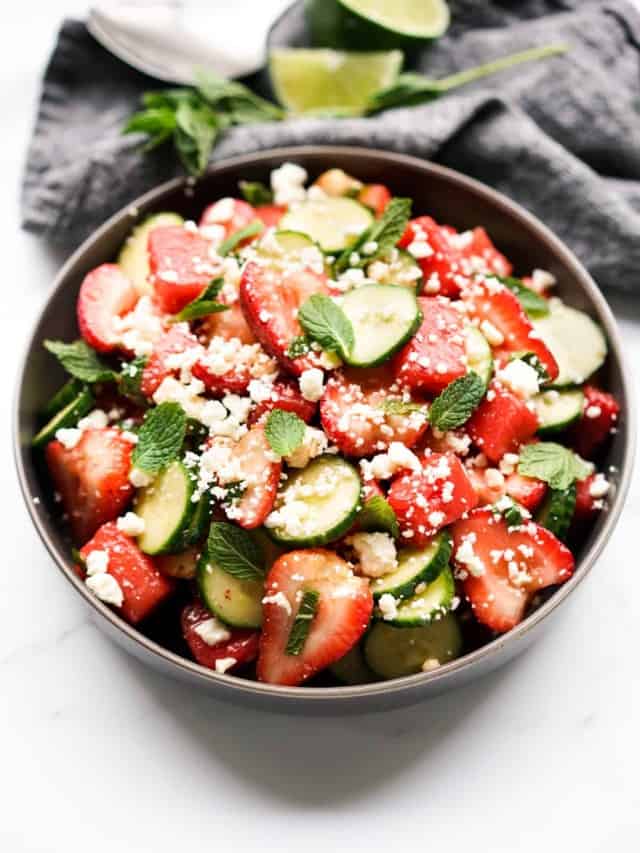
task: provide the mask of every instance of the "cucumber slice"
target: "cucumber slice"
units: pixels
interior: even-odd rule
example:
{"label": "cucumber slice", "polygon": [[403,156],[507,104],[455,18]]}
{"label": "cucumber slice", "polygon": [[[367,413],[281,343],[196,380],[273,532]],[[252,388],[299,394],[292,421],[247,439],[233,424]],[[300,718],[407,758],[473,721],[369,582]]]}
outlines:
{"label": "cucumber slice", "polygon": [[314,459],[306,468],[291,474],[278,494],[272,515],[267,520],[266,527],[271,536],[278,542],[293,546],[310,546],[326,544],[340,538],[351,526],[361,506],[361,482],[358,472],[354,466],[339,457],[327,454]]}
{"label": "cucumber slice", "polygon": [[203,555],[198,565],[197,582],[201,598],[209,610],[227,624],[241,628],[259,628],[262,623],[262,600],[264,593],[264,584],[262,580],[241,580],[230,574]]}
{"label": "cucumber slice", "polygon": [[550,489],[536,515],[536,521],[551,532],[558,538],[564,541],[572,521],[576,503],[576,484],[572,483],[566,490]]}
{"label": "cucumber slice", "polygon": [[397,609],[397,616],[392,620],[388,623],[400,627],[414,627],[426,624],[442,617],[451,609],[451,605],[455,592],[455,585],[453,575],[448,565],[434,581],[425,585],[425,589],[417,588],[421,590],[402,602]]}
{"label": "cucumber slice", "polygon": [[138,545],[143,552],[152,555],[164,553],[178,553],[196,542],[203,535],[210,512],[207,498],[202,498],[196,502],[192,501],[195,485],[185,465],[179,461],[175,461],[157,476],[152,484],[140,490],[135,501],[135,512],[145,520],[145,530],[138,539]]}
{"label": "cucumber slice", "polygon": [[337,679],[345,684],[354,685],[369,683],[377,680],[375,675],[367,665],[363,653],[361,645],[357,644],[343,657],[334,663],[330,665],[329,670]]}
{"label": "cucumber slice", "polygon": [[600,368],[604,362],[607,354],[607,344],[603,333],[597,324],[585,313],[554,299],[550,301],[550,311],[548,315],[533,321],[533,325],[554,356],[559,366],[559,375],[549,387],[563,387],[581,384]]}
{"label": "cucumber slice", "polygon": [[185,222],[179,214],[168,212],[164,212],[150,216],[133,229],[132,233],[127,239],[118,256],[117,262],[124,273],[130,280],[141,295],[152,293],[152,288],[148,280],[149,272],[149,267],[147,249],[148,234],[157,227],[172,225],[181,225]]}
{"label": "cucumber slice", "polygon": [[365,207],[352,199],[344,197],[328,197],[319,199],[308,200],[296,205],[284,215],[280,223],[283,230],[297,231],[307,235],[318,244],[323,251],[330,254],[336,254],[355,243],[357,239],[373,222],[373,214]]}
{"label": "cucumber slice", "polygon": [[467,363],[470,371],[475,372],[483,381],[488,386],[493,373],[493,358],[491,348],[488,342],[482,333],[475,326],[468,326],[465,331],[466,339],[466,347]]}
{"label": "cucumber slice", "polygon": [[74,400],[84,390],[85,386],[83,382],[75,378],[71,378],[54,394],[42,410],[41,415],[43,421],[48,421],[56,414]]}
{"label": "cucumber slice", "polygon": [[446,533],[439,533],[425,548],[407,548],[400,551],[398,555],[398,567],[392,572],[373,581],[371,587],[374,599],[378,600],[383,594],[388,593],[397,599],[404,599],[412,596],[417,585],[421,583],[432,583],[447,566],[451,553],[452,544],[450,539]]}
{"label": "cucumber slice", "polygon": [[249,257],[258,257],[276,269],[291,269],[292,265],[299,264],[303,267],[308,267],[328,270],[322,250],[309,236],[303,233],[289,230],[280,230],[276,231],[268,231],[262,240],[247,247],[245,253]]}
{"label": "cucumber slice", "polygon": [[369,667],[379,676],[385,679],[397,678],[421,672],[426,662],[447,663],[460,655],[463,647],[462,635],[457,620],[453,614],[448,614],[421,627],[401,628],[382,622],[376,622],[364,640],[364,656]]}
{"label": "cucumber slice", "polygon": [[154,562],[157,567],[162,573],[174,578],[186,580],[191,580],[196,577],[201,548],[196,547],[192,547],[178,554],[172,554],[156,555]]}
{"label": "cucumber slice", "polygon": [[90,389],[86,386],[79,394],[55,414],[39,431],[32,440],[32,447],[38,448],[43,446],[55,438],[56,431],[63,428],[70,428],[75,426],[80,418],[87,414],[93,407],[95,401]]}
{"label": "cucumber slice", "polygon": [[372,278],[378,283],[399,286],[409,288],[419,293],[422,287],[423,281],[422,271],[417,261],[405,250],[393,249],[390,258],[385,258],[380,262],[374,262],[365,269],[367,277]]}
{"label": "cucumber slice", "polygon": [[406,343],[416,332],[422,321],[422,315],[414,291],[392,285],[371,284],[363,286],[349,292],[341,299],[340,306],[352,325],[354,333],[354,345],[346,361],[351,365],[359,367],[369,367],[376,366],[386,361]]}
{"label": "cucumber slice", "polygon": [[581,390],[551,390],[540,393],[531,399],[540,424],[537,433],[542,436],[551,435],[563,431],[580,418],[582,414],[584,403],[584,396]]}

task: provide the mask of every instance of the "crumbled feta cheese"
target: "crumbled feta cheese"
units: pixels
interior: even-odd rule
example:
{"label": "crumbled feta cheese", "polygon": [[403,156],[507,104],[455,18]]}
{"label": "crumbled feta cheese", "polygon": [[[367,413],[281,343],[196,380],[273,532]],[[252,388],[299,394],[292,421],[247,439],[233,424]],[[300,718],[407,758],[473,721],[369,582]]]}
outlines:
{"label": "crumbled feta cheese", "polygon": [[224,657],[226,658],[221,658],[215,661],[215,669],[216,673],[223,674],[225,673],[232,667],[237,663],[237,659],[232,657]]}
{"label": "crumbled feta cheese", "polygon": [[352,546],[358,558],[360,573],[368,577],[375,578],[380,577],[393,571],[397,568],[397,553],[395,543],[389,533],[374,532],[372,533],[357,533],[347,539],[347,544]]}
{"label": "crumbled feta cheese", "polygon": [[427,658],[423,663],[421,668],[423,672],[428,672],[433,671],[438,668],[439,668],[441,664],[439,660],[435,658]]}
{"label": "crumbled feta cheese", "polygon": [[540,269],[534,269],[531,276],[531,281],[532,289],[539,293],[542,293],[556,284],[556,278],[548,271]]}
{"label": "crumbled feta cheese", "polygon": [[112,575],[102,572],[88,577],[85,582],[86,586],[103,602],[119,607],[123,604],[123,592],[117,580]]}
{"label": "crumbled feta cheese", "polygon": [[79,420],[78,425],[78,429],[82,430],[91,429],[102,429],[107,427],[109,423],[108,414],[101,409],[94,409],[85,417]]}
{"label": "crumbled feta cheese", "polygon": [[230,416],[236,420],[239,424],[246,422],[251,406],[251,401],[248,397],[244,397],[234,394],[227,394],[222,399],[222,403],[229,412]]}
{"label": "crumbled feta cheese", "polygon": [[294,163],[285,163],[271,172],[270,181],[272,190],[274,194],[274,202],[278,205],[288,205],[305,200],[306,192],[304,186],[308,176],[306,170]]}
{"label": "crumbled feta cheese", "polygon": [[143,534],[146,526],[145,519],[133,512],[129,511],[123,516],[117,519],[117,528],[128,536],[135,537]]}
{"label": "crumbled feta cheese", "polygon": [[129,482],[137,488],[142,488],[148,486],[153,480],[153,476],[148,474],[140,469],[133,466],[129,473]]}
{"label": "crumbled feta cheese", "polygon": [[414,240],[407,246],[407,250],[412,257],[419,259],[426,258],[434,254],[433,249],[426,240]]}
{"label": "crumbled feta cheese", "polygon": [[320,429],[306,426],[303,440],[299,447],[286,457],[285,460],[289,466],[296,468],[304,468],[314,458],[326,452],[328,445],[328,439],[324,432]]}
{"label": "crumbled feta cheese", "polygon": [[121,437],[132,444],[137,444],[139,439],[137,434],[131,431],[127,430],[123,430],[121,433]]}
{"label": "crumbled feta cheese", "polygon": [[594,419],[600,417],[602,413],[601,407],[597,405],[591,405],[586,408],[585,413],[586,417],[590,419]]}
{"label": "crumbled feta cheese", "polygon": [[456,561],[460,563],[466,567],[471,575],[475,577],[479,577],[485,573],[485,568],[482,559],[475,554],[473,547],[475,540],[475,534],[472,533],[465,536],[456,551],[455,556]]}
{"label": "crumbled feta cheese", "polygon": [[505,453],[499,462],[499,471],[505,476],[513,474],[519,462],[519,455],[514,453]]}
{"label": "crumbled feta cheese", "polygon": [[495,347],[500,346],[504,343],[504,336],[496,326],[488,320],[484,319],[480,325],[480,330],[483,334],[490,345]]}
{"label": "crumbled feta cheese", "polygon": [[88,554],[85,560],[87,575],[91,576],[107,572],[109,561],[109,555],[107,551],[99,549],[95,549]]}
{"label": "crumbled feta cheese", "polygon": [[116,342],[121,344],[124,348],[138,356],[147,356],[152,352],[154,343],[164,334],[164,325],[163,321],[150,297],[146,295],[140,298],[133,309],[122,317],[115,316],[112,321]]}
{"label": "crumbled feta cheese", "polygon": [[608,494],[610,488],[610,484],[602,474],[597,474],[594,478],[589,487],[589,495],[595,499],[602,498]]}
{"label": "crumbled feta cheese", "polygon": [[316,402],[322,397],[324,390],[324,373],[318,368],[310,368],[303,371],[299,379],[299,384],[300,390],[304,398],[309,401]]}
{"label": "crumbled feta cheese", "polygon": [[366,242],[363,246],[361,250],[363,255],[373,255],[378,249],[378,243],[374,240]]}
{"label": "crumbled feta cheese", "polygon": [[262,604],[273,604],[283,609],[288,615],[292,615],[292,610],[291,605],[286,595],[281,591],[277,591],[276,593],[266,596],[262,599]]}
{"label": "crumbled feta cheese", "polygon": [[525,362],[520,359],[514,359],[497,372],[496,376],[498,380],[508,387],[519,396],[527,400],[539,392],[539,378],[535,369]]}
{"label": "crumbled feta cheese", "polygon": [[223,623],[214,616],[196,625],[193,630],[207,645],[214,646],[220,643],[225,642],[231,638],[231,632],[225,627]]}
{"label": "crumbled feta cheese", "polygon": [[208,223],[216,223],[223,224],[227,223],[232,219],[235,212],[235,200],[231,197],[224,197],[211,206],[206,213],[206,218]]}
{"label": "crumbled feta cheese", "polygon": [[414,471],[421,471],[421,466],[418,457],[408,448],[400,442],[391,442],[387,452],[375,455],[369,463],[366,459],[361,461],[361,468],[365,479],[389,479],[399,470],[408,469]]}
{"label": "crumbled feta cheese", "polygon": [[397,618],[398,612],[396,599],[389,593],[384,593],[380,598],[378,602],[379,609],[383,616],[383,620],[388,621]]}
{"label": "crumbled feta cheese", "polygon": [[82,436],[82,430],[77,428],[59,428],[55,434],[55,438],[62,443],[65,448],[69,450],[74,448],[78,443]]}
{"label": "crumbled feta cheese", "polygon": [[485,473],[485,479],[487,486],[491,489],[500,489],[504,487],[505,482],[503,474],[497,468],[488,468]]}
{"label": "crumbled feta cheese", "polygon": [[248,386],[248,392],[251,400],[255,403],[260,403],[265,402],[270,399],[273,392],[273,383],[267,380],[273,377],[264,377],[260,379],[252,379]]}

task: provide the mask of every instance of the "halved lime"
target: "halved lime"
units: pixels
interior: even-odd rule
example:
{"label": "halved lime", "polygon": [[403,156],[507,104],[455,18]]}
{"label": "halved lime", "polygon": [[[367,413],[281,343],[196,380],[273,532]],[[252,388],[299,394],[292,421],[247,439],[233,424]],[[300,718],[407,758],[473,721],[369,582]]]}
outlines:
{"label": "halved lime", "polygon": [[403,56],[400,51],[353,53],[324,49],[279,49],[271,52],[269,62],[271,81],[278,100],[285,108],[294,113],[357,114],[363,112],[373,94],[393,84],[402,66]]}
{"label": "halved lime", "polygon": [[306,0],[306,12],[314,45],[355,50],[405,49],[409,51],[422,43],[439,37],[447,30],[450,19],[449,11],[445,0]]}

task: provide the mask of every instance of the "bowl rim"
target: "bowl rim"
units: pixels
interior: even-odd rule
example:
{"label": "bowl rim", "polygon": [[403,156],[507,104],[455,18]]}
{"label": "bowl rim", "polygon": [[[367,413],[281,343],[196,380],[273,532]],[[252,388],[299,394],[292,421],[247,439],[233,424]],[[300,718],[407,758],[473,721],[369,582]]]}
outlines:
{"label": "bowl rim", "polygon": [[21,492],[36,531],[60,571],[93,610],[106,620],[116,632],[121,632],[133,643],[191,678],[226,691],[228,700],[243,694],[281,699],[301,700],[312,704],[387,696],[391,693],[406,694],[427,685],[448,681],[455,673],[473,668],[495,656],[507,645],[514,646],[562,604],[589,573],[608,541],[619,519],[631,481],[636,443],[636,419],[634,394],[630,371],[621,344],[621,336],[608,303],[590,275],[570,249],[534,215],[508,197],[477,180],[447,167],[409,155],[387,150],[344,145],[294,145],[267,149],[222,159],[211,164],[203,178],[276,159],[286,161],[303,155],[331,162],[331,158],[350,156],[398,164],[428,175],[436,175],[456,184],[465,191],[480,196],[533,231],[536,238],[546,243],[571,271],[580,284],[604,329],[609,345],[609,355],[617,364],[627,405],[624,421],[625,438],[624,453],[613,499],[599,533],[578,562],[573,576],[535,611],[509,632],[433,671],[368,684],[318,688],[279,686],[217,673],[171,651],[146,637],[93,595],[73,571],[73,563],[50,536],[43,522],[44,509],[32,499],[20,437],[20,405],[28,357],[37,344],[36,337],[43,316],[53,298],[63,289],[69,271],[93,243],[135,209],[144,207],[167,193],[194,185],[192,177],[180,176],[162,183],[133,200],[111,216],[76,249],[58,271],[50,292],[39,311],[20,359],[13,399],[13,451]]}

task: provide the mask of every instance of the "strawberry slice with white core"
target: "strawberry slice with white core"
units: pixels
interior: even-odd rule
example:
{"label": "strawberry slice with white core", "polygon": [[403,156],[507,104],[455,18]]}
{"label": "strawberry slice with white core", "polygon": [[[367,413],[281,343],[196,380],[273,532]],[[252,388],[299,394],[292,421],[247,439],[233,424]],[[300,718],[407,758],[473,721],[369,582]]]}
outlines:
{"label": "strawberry slice with white core", "polygon": [[483,281],[478,279],[463,289],[461,296],[467,307],[469,316],[475,319],[481,327],[483,322],[489,323],[502,338],[502,343],[494,347],[494,354],[499,361],[505,361],[514,353],[532,352],[536,355],[547,372],[550,382],[557,378],[559,370],[556,360],[531,323],[515,294],[495,278],[488,278]]}
{"label": "strawberry slice with white core", "polygon": [[221,498],[226,516],[244,529],[252,529],[261,526],[273,507],[282,469],[281,462],[274,455],[267,440],[263,424],[256,424],[238,440],[224,437],[216,437],[211,440],[209,449],[203,454],[201,465],[208,470],[217,486],[213,491],[214,496]]}
{"label": "strawberry slice with white core", "polygon": [[293,359],[288,354],[289,345],[303,332],[297,317],[300,307],[315,293],[328,294],[326,276],[307,270],[285,272],[266,265],[250,262],[244,268],[240,286],[241,305],[247,321],[255,336],[267,352],[279,361],[286,370],[298,376],[308,369],[321,366],[320,357],[314,351]]}
{"label": "strawberry slice with white core", "polygon": [[394,511],[400,526],[402,538],[411,546],[422,546],[443,527],[452,523],[477,505],[478,498],[465,469],[454,454],[431,453],[424,456],[421,471],[402,473],[392,481],[386,498]]}
{"label": "strawberry slice with white core", "polygon": [[259,632],[254,630],[233,628],[225,625],[215,618],[200,602],[196,601],[183,609],[181,616],[181,626],[183,635],[197,663],[207,668],[222,672],[232,671],[238,667],[251,662],[257,657],[259,644]]}
{"label": "strawberry slice with white core", "polygon": [[81,285],[77,302],[77,320],[81,335],[90,346],[100,352],[112,352],[118,345],[118,339],[114,327],[114,318],[122,316],[133,309],[138,299],[138,294],[134,286],[116,264],[103,264],[87,274]]}
{"label": "strawberry slice with white core", "polygon": [[[260,681],[282,685],[298,685],[342,657],[357,643],[369,624],[373,607],[373,599],[367,579],[356,577],[347,563],[331,551],[319,549],[290,551],[275,561],[267,576],[263,601],[263,625],[257,671]],[[296,655],[286,653],[287,643],[304,594],[309,589],[319,594],[317,608],[301,652]]]}
{"label": "strawberry slice with white core", "polygon": [[347,455],[358,457],[368,456],[387,449],[392,442],[400,442],[412,448],[428,427],[426,408],[402,414],[397,414],[385,410],[385,405],[390,406],[390,401],[419,403],[403,385],[394,380],[389,368],[378,368],[340,371],[333,374],[327,383],[320,405],[320,410],[322,425],[329,438]]}
{"label": "strawberry slice with white core", "polygon": [[437,395],[453,381],[466,373],[467,365],[463,320],[461,313],[446,298],[418,298],[423,318],[422,324],[417,332],[393,360],[393,368],[396,378],[408,387],[429,394]]}
{"label": "strawberry slice with white core", "polygon": [[476,509],[467,518],[457,521],[452,529],[454,544],[453,555],[457,577],[462,581],[464,593],[478,621],[497,632],[507,632],[521,621],[534,594],[547,587],[564,583],[574,572],[574,558],[568,548],[549,531],[532,521],[510,528],[502,517],[487,509]]}

